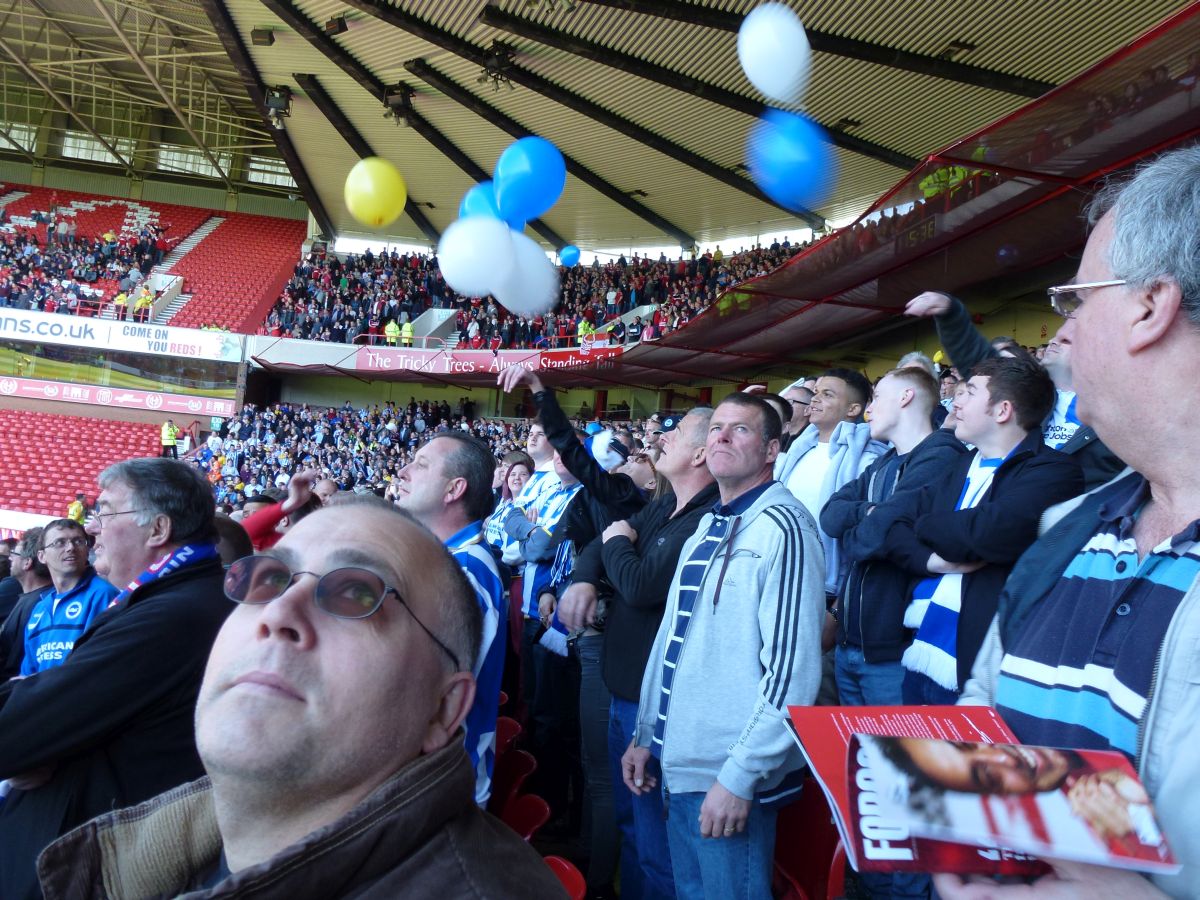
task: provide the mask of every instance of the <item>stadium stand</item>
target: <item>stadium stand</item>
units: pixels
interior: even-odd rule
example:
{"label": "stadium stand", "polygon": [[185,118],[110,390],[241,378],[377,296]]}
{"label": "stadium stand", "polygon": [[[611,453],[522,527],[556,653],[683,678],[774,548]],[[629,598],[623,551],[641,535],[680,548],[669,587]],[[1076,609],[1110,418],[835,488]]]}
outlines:
{"label": "stadium stand", "polygon": [[214,323],[233,330],[253,332],[290,277],[306,233],[305,222],[245,214],[228,213],[225,221],[173,266],[170,271],[184,278],[184,291],[193,297],[169,323],[176,326],[193,327]]}
{"label": "stadium stand", "polygon": [[43,515],[62,516],[78,490],[94,496],[97,474],[111,463],[132,457],[159,455],[159,428],[154,425],[27,411],[0,409],[0,508]]}

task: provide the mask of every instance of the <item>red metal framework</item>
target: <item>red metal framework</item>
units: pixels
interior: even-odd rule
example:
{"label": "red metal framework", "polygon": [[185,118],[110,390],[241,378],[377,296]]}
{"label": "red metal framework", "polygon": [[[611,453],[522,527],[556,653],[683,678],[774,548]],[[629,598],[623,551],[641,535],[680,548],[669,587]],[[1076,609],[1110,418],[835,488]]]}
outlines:
{"label": "red metal framework", "polygon": [[1086,233],[1080,212],[1100,180],[1162,150],[1194,140],[1200,133],[1200,2],[1194,3],[1084,73],[1006,117],[928,157],[852,224],[816,243],[773,272],[732,289],[685,328],[652,343],[643,343],[599,369],[577,368],[549,377],[571,385],[664,384],[703,378],[744,376],[773,368],[813,366],[826,347],[901,315],[905,302],[922,290],[933,288],[959,292],[1007,277],[1017,277],[1064,258],[1081,248]]}

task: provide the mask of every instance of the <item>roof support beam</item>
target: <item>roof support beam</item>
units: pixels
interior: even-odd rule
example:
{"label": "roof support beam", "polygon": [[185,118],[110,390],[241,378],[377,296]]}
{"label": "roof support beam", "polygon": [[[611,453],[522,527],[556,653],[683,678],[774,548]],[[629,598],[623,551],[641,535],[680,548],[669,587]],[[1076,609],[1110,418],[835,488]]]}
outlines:
{"label": "roof support beam", "polygon": [[[533,72],[515,64],[504,71],[508,78],[629,138],[728,186],[798,217],[816,230],[824,227],[824,218],[808,210],[792,211],[773,202],[752,181],[601,106],[561,87]],[[383,0],[343,0],[347,4],[472,62],[483,65],[484,49],[430,24],[406,11]]]}
{"label": "roof support beam", "polygon": [[[593,61],[726,107],[753,117],[760,116],[765,107],[758,101],[591,41],[558,31],[512,14],[490,4],[481,11],[480,21],[523,38]],[[829,129],[830,140],[840,148],[907,171],[917,167],[919,160],[870,141],[865,140],[835,129]]]}
{"label": "roof support beam", "polygon": [[115,148],[75,111],[73,107],[44,80],[36,71],[31,68],[6,40],[0,38],[0,48],[22,71],[34,83],[89,134],[96,140],[125,168],[128,175],[134,174],[132,160],[126,160]]}
{"label": "roof support beam", "polygon": [[[458,84],[422,59],[414,59],[405,64],[407,70],[490,123],[518,139],[535,134]],[[567,170],[586,184],[661,231],[676,238],[682,248],[689,249],[697,244],[694,237],[650,209],[568,155],[564,154]]]}
{"label": "roof support beam", "polygon": [[234,192],[235,187],[227,172],[194,129],[190,121],[156,76],[148,64],[122,30],[102,0],[94,0],[94,5],[115,35],[128,52],[135,63],[165,102],[170,111],[225,184],[227,191]]}
{"label": "roof support beam", "polygon": [[[1030,98],[1039,97],[1056,86],[1052,83],[1026,78],[923,54],[898,49],[805,27],[813,51],[869,62],[892,68]],[[738,32],[743,18],[741,14],[679,0],[586,0],[594,4],[731,32]]]}
{"label": "roof support beam", "polygon": [[[310,74],[294,73],[293,77],[337,132],[341,135],[360,158],[365,158],[378,155],[323,88],[316,76]],[[436,244],[440,238],[440,233],[412,197],[407,196],[405,206],[405,212],[432,243]]]}
{"label": "roof support beam", "polygon": [[[365,90],[377,98],[381,106],[385,105],[387,86],[364,66],[348,55],[328,36],[287,0],[262,0],[265,6],[282,19],[302,37],[340,68]],[[450,160],[477,182],[488,180],[490,176],[467,155],[414,109],[408,112],[407,119],[411,127]],[[527,225],[560,250],[569,243],[541,220],[536,218]]]}
{"label": "roof support beam", "polygon": [[320,229],[332,241],[336,236],[336,230],[311,180],[308,176],[301,159],[285,130],[278,130],[270,126],[265,107],[265,87],[233,20],[222,0],[199,0],[240,75],[251,100],[268,126],[268,130]]}

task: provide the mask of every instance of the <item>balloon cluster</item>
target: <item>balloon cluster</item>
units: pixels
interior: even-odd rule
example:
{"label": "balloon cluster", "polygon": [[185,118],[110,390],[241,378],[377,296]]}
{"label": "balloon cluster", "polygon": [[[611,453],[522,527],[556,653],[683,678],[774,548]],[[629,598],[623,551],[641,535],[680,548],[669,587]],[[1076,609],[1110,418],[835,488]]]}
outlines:
{"label": "balloon cluster", "polygon": [[[557,270],[538,243],[524,234],[525,222],[543,214],[557,202],[565,186],[566,168],[562,155],[551,142],[534,135],[517,140],[500,155],[491,180],[477,184],[465,193],[459,208],[459,218],[443,233],[437,249],[439,267],[449,287],[466,296],[491,296],[516,315],[533,316],[549,311],[557,303],[559,287]],[[562,249],[564,263],[569,249],[578,257],[578,248],[566,247]]]}
{"label": "balloon cluster", "polygon": [[[792,211],[810,208],[822,202],[836,182],[837,160],[821,127],[805,115],[769,107],[749,132],[747,143],[747,166],[755,183],[773,201]],[[781,3],[767,3],[757,8],[745,17],[739,30],[737,48],[740,64],[751,83],[769,99],[786,106],[799,104],[807,86],[811,62],[811,48],[802,24],[793,11]]]}

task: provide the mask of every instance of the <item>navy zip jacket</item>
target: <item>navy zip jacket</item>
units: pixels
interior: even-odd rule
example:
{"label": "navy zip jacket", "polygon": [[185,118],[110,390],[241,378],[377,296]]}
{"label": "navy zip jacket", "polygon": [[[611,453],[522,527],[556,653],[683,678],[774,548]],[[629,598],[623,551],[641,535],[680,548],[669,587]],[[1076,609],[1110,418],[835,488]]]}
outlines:
{"label": "navy zip jacket", "polygon": [[1083,474],[1076,459],[1045,445],[1038,429],[1029,433],[996,470],[990,487],[974,508],[956,510],[974,454],[964,454],[946,476],[917,491],[897,496],[897,514],[884,542],[886,557],[912,575],[912,583],[931,575],[926,564],[934,552],[953,563],[985,562],[985,566],[963,577],[961,610],[958,619],[956,655],[959,689],[970,676],[971,668],[997,607],[999,596],[1014,563],[1037,538],[1040,516],[1049,507],[1083,493]]}
{"label": "navy zip jacket", "polygon": [[837,644],[860,647],[868,664],[899,661],[913,634],[902,624],[911,589],[911,575],[887,560],[885,550],[886,537],[898,514],[908,507],[906,494],[917,493],[926,485],[938,482],[969,451],[950,431],[936,430],[902,457],[892,447],[857,478],[832,495],[822,510],[820,520],[823,531],[841,542],[843,560],[849,569],[840,580],[843,586],[838,602]]}

